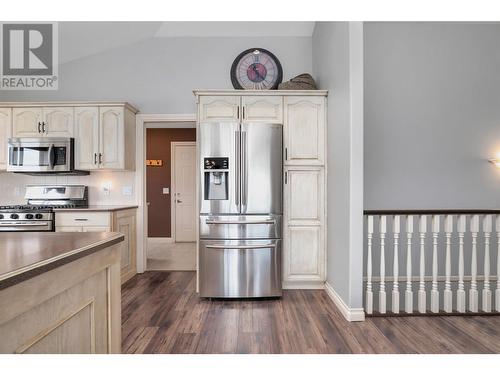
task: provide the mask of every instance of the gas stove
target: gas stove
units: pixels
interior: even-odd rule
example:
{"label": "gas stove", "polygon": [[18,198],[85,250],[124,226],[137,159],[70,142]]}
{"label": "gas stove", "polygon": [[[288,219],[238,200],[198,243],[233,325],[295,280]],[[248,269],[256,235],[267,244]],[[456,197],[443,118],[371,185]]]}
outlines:
{"label": "gas stove", "polygon": [[88,187],[79,185],[31,185],[26,187],[26,195],[25,197],[28,201],[26,205],[18,205],[0,206],[0,232],[5,231],[54,231],[55,225],[55,216],[53,210],[55,208],[83,208],[88,206]]}
{"label": "gas stove", "polygon": [[0,231],[54,231],[54,214],[52,209],[47,207],[40,207],[28,205],[17,205],[13,206],[0,206]]}

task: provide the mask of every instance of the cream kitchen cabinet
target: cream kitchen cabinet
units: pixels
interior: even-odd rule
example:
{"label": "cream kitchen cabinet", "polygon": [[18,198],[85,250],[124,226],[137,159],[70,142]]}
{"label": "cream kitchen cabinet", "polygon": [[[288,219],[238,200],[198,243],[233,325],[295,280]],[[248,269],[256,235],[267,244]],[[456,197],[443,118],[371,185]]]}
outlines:
{"label": "cream kitchen cabinet", "polygon": [[42,129],[43,116],[42,113],[42,108],[37,107],[33,108],[13,108],[13,137],[39,137],[43,136]]}
{"label": "cream kitchen cabinet", "polygon": [[284,161],[285,165],[325,165],[326,136],[325,138],[326,115],[325,104],[327,98],[320,96],[294,96],[284,98]]}
{"label": "cream kitchen cabinet", "polygon": [[324,171],[323,167],[294,166],[285,168],[284,201],[284,246],[283,269],[283,279],[286,287],[319,287],[324,283],[326,276],[326,256],[325,219],[326,215],[325,208],[325,192]]}
{"label": "cream kitchen cabinet", "polygon": [[116,170],[131,170],[135,169],[135,113],[125,106],[107,106],[105,107],[80,107],[75,109],[76,137],[76,156],[75,161],[76,169],[85,170],[95,170],[99,169]]}
{"label": "cream kitchen cabinet", "polygon": [[124,241],[120,244],[121,250],[121,273],[122,283],[128,280],[137,273],[136,268],[136,208],[127,209],[112,211],[100,211],[96,212],[84,210],[56,211],[55,221],[56,225],[56,232],[119,232],[125,235]]}
{"label": "cream kitchen cabinet", "polygon": [[200,97],[199,108],[199,120],[206,122],[238,122],[240,117],[240,96],[204,96]]}
{"label": "cream kitchen cabinet", "polygon": [[242,122],[261,122],[283,124],[283,98],[280,96],[244,96],[241,98],[242,102]]}
{"label": "cream kitchen cabinet", "polygon": [[77,169],[86,170],[98,169],[99,141],[99,107],[77,107],[75,110],[75,137],[77,141],[75,143],[75,164]]}
{"label": "cream kitchen cabinet", "polygon": [[324,226],[319,225],[315,226],[303,226],[287,225],[284,234],[284,248],[286,251],[283,258],[283,283],[285,288],[321,288],[325,282],[326,276],[325,245]]}
{"label": "cream kitchen cabinet", "polygon": [[74,111],[73,107],[22,107],[13,109],[13,137],[72,137],[74,124]]}
{"label": "cream kitchen cabinet", "polygon": [[205,122],[257,122],[276,123],[280,124],[283,123],[283,98],[280,96],[267,96],[263,95],[249,96],[236,96],[201,96],[199,104],[199,120]]}
{"label": "cream kitchen cabinet", "polygon": [[7,140],[11,137],[12,131],[12,112],[11,108],[0,108],[0,170],[5,170],[7,166]]}

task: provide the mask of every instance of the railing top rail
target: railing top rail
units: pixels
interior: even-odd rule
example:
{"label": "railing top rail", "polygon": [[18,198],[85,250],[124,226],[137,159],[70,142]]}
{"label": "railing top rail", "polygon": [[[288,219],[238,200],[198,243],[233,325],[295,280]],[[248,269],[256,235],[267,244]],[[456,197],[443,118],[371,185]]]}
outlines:
{"label": "railing top rail", "polygon": [[393,210],[364,210],[364,215],[461,215],[474,214],[478,215],[483,214],[487,215],[490,214],[500,214],[500,209],[395,209]]}

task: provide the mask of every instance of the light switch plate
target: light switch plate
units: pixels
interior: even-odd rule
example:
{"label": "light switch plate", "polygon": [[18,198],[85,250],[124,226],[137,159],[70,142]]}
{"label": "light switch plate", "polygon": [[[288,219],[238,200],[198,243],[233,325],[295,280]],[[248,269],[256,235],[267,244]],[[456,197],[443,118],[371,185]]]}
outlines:
{"label": "light switch plate", "polygon": [[127,196],[131,196],[133,193],[133,187],[129,185],[124,185],[126,186],[122,186],[122,195]]}
{"label": "light switch plate", "polygon": [[162,193],[165,194],[169,194],[169,188],[167,187],[165,187],[162,189]]}

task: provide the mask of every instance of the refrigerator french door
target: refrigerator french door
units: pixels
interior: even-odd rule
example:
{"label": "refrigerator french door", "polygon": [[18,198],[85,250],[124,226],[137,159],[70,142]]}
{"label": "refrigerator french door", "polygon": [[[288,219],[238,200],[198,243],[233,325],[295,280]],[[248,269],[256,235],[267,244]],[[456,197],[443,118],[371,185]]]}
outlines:
{"label": "refrigerator french door", "polygon": [[282,166],[282,126],[277,124],[255,123],[201,123],[200,128],[200,226],[200,296],[205,297],[220,297],[229,298],[281,296]]}

